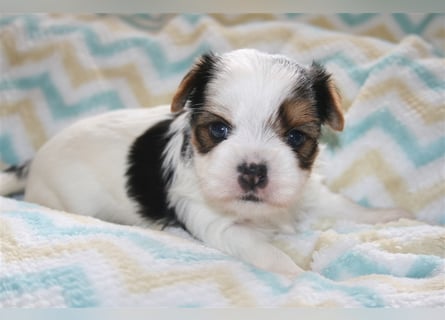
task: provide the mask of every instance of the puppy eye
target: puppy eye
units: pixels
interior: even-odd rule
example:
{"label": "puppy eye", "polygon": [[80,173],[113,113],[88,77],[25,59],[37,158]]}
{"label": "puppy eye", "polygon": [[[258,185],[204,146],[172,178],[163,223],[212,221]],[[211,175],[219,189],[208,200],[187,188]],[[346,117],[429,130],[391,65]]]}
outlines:
{"label": "puppy eye", "polygon": [[306,135],[300,131],[296,130],[297,129],[293,129],[289,131],[287,135],[287,142],[291,147],[295,149],[299,147],[304,143],[306,139]]}
{"label": "puppy eye", "polygon": [[209,131],[211,135],[215,140],[220,141],[227,139],[230,129],[227,125],[221,122],[214,122],[209,125]]}

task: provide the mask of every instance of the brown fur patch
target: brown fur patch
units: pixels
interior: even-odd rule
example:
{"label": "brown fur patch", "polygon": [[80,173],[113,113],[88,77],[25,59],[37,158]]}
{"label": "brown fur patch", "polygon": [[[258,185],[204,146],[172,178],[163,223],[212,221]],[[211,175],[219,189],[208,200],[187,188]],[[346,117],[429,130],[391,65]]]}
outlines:
{"label": "brown fur patch", "polygon": [[292,129],[296,129],[305,135],[305,140],[303,144],[294,150],[297,156],[301,169],[310,169],[318,152],[318,141],[321,131],[321,123],[314,106],[312,105],[311,101],[303,100],[288,99],[283,102],[279,109],[278,116],[274,124],[277,132],[283,139],[286,143],[288,134]]}
{"label": "brown fur patch", "polygon": [[196,148],[198,152],[204,154],[210,152],[215,146],[221,142],[216,140],[211,136],[210,131],[209,125],[216,122],[221,122],[226,124],[230,127],[225,119],[213,113],[205,111],[201,111],[194,114],[192,122],[192,135],[191,139],[192,143]]}
{"label": "brown fur patch", "polygon": [[331,100],[331,111],[328,118],[327,122],[331,128],[337,131],[342,131],[344,128],[345,122],[343,113],[341,105],[341,97],[336,86],[334,84],[332,80],[329,80],[328,85],[328,89],[330,94]]}
{"label": "brown fur patch", "polygon": [[189,99],[195,100],[196,104],[200,105],[203,103],[205,88],[207,84],[213,76],[218,58],[210,52],[209,54],[205,54],[199,58],[190,71],[184,76],[172,100],[171,106],[171,110],[173,113],[181,111],[185,107],[186,103]]}
{"label": "brown fur patch", "polygon": [[178,112],[183,109],[185,105],[191,90],[193,86],[197,71],[197,68],[195,67],[186,74],[182,80],[175,93],[172,100],[171,107],[171,112],[176,113],[174,112]]}
{"label": "brown fur patch", "polygon": [[[286,99],[281,105],[279,109],[279,122],[280,128],[286,132],[293,128],[304,127],[305,129],[305,133],[317,139],[320,132],[319,128],[320,121],[316,111],[314,107],[310,101],[302,101],[291,99]],[[316,125],[309,125],[314,124]]]}

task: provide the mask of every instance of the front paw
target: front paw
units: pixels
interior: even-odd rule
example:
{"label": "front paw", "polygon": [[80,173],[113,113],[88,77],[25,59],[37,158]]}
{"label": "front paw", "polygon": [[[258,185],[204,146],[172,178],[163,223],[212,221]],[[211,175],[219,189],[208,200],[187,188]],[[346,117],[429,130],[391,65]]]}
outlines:
{"label": "front paw", "polygon": [[273,246],[268,244],[269,245],[263,245],[254,249],[253,251],[249,253],[242,259],[260,269],[271,272],[280,274],[291,278],[295,278],[305,271],[297,265],[289,256],[280,250]]}

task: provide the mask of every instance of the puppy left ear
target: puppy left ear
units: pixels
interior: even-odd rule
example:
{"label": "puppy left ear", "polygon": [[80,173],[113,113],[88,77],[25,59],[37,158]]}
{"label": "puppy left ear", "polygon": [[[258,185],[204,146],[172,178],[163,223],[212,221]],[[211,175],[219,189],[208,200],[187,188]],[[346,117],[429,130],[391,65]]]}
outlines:
{"label": "puppy left ear", "polygon": [[188,100],[192,99],[194,96],[203,95],[205,90],[206,85],[213,75],[217,59],[216,55],[210,52],[201,56],[195,63],[191,70],[184,76],[173,98],[171,105],[171,112],[179,112],[184,108]]}
{"label": "puppy left ear", "polygon": [[315,96],[319,116],[321,117],[322,123],[326,123],[333,129],[337,131],[342,131],[344,127],[344,119],[343,112],[341,108],[341,98],[331,78],[331,75],[320,65],[314,62],[313,62],[309,70],[309,75]]}

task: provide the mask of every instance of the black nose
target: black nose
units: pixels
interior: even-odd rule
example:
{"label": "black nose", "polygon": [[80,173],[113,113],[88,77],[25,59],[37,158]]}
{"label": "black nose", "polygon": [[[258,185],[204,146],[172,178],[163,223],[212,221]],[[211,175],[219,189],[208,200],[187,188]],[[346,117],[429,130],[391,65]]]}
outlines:
{"label": "black nose", "polygon": [[246,164],[248,163],[243,163],[236,168],[240,174],[238,178],[238,182],[244,191],[253,191],[257,188],[264,188],[267,184],[268,180],[267,175],[267,166],[264,164],[258,164],[254,163]]}

